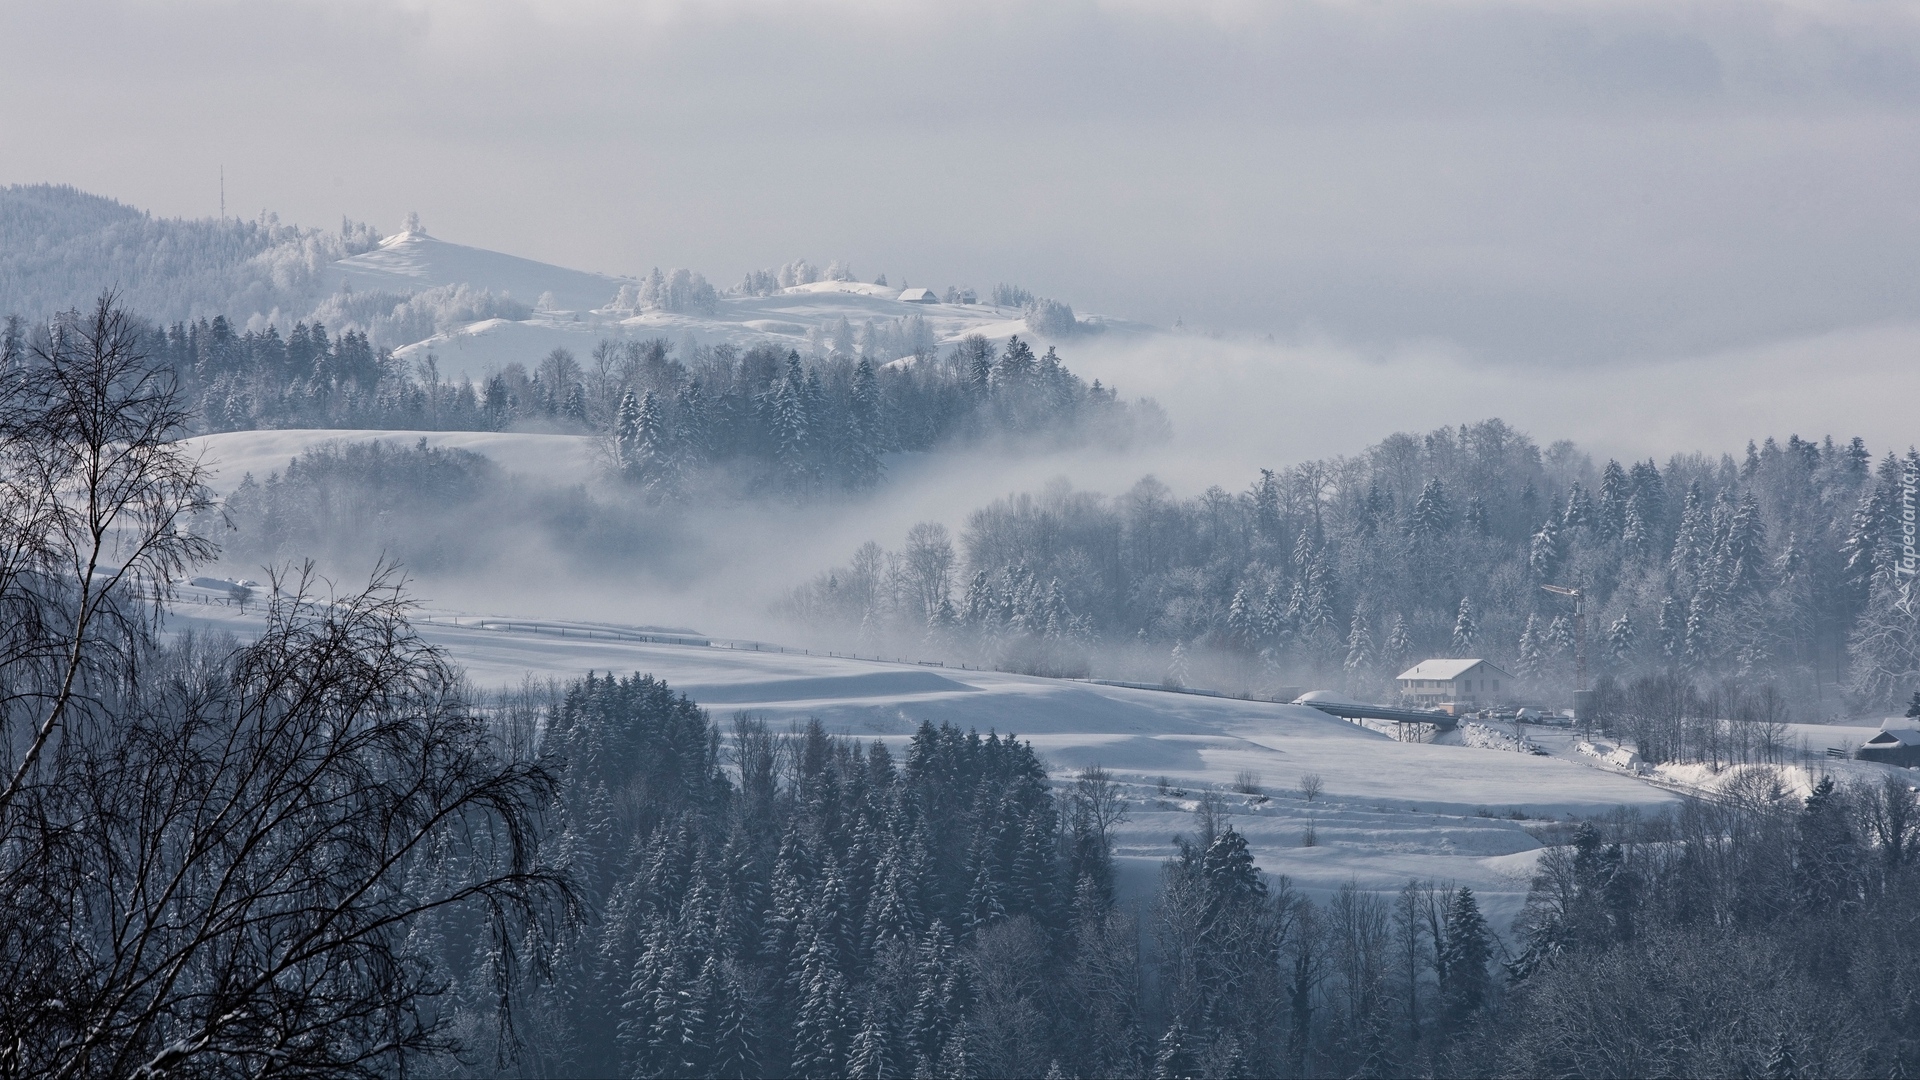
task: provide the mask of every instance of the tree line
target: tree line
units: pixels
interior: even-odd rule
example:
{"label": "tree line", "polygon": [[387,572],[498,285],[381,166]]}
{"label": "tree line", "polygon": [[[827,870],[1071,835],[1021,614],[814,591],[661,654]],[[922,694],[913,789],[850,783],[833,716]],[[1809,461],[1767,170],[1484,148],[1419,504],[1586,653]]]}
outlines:
{"label": "tree line", "polygon": [[[1114,389],[1077,378],[1051,347],[1041,356],[1016,336],[999,350],[983,337],[968,337],[942,354],[928,339],[899,361],[850,345],[807,357],[774,347],[694,346],[683,355],[664,341],[601,341],[585,364],[560,347],[531,367],[512,362],[480,381],[444,379],[431,353],[409,364],[356,329],[333,336],[321,322],[238,330],[223,315],[165,326],[138,324],[141,350],[173,370],[191,410],[188,428],[204,432],[299,427],[494,431],[529,430],[591,434],[606,438],[613,470],[654,501],[755,493],[802,497],[870,489],[882,478],[883,456],[990,438],[1023,443],[1124,445],[1165,436],[1165,417],[1152,402],[1122,402]],[[501,314],[491,295],[453,289],[413,298],[395,310],[432,301],[466,319]],[[0,330],[18,351],[36,330],[15,316]],[[418,316],[434,323],[454,316],[427,305]]]}
{"label": "tree line", "polygon": [[797,352],[757,347],[737,356],[726,346],[704,351],[691,366],[669,359],[658,348],[646,353],[638,374],[617,380],[624,385],[613,419],[614,457],[627,476],[655,498],[678,498],[715,487],[719,470],[752,488],[795,495],[869,489],[881,479],[883,454],[924,451],[958,440],[1120,445],[1161,436],[1165,421],[1151,403],[1124,404],[1112,388],[1085,382],[1070,372],[1052,348],[1041,356],[1016,336],[999,349],[977,335],[963,340],[943,355],[928,351],[908,361],[881,364],[871,358],[834,355],[807,364]]}
{"label": "tree line", "polygon": [[1660,462],[1596,462],[1568,442],[1542,447],[1496,419],[1417,435],[1398,434],[1359,454],[1262,472],[1238,494],[1216,486],[1184,499],[1150,476],[1116,498],[1059,486],[998,500],[967,515],[957,538],[935,522],[918,528],[903,550],[872,549],[794,592],[785,608],[835,640],[886,640],[1020,670],[1084,671],[1090,645],[1134,677],[1159,678],[1182,666],[1220,688],[1341,687],[1353,693],[1390,694],[1394,674],[1432,656],[1487,657],[1519,677],[1520,692],[1555,701],[1572,685],[1577,648],[1573,605],[1540,586],[1576,587],[1584,594],[1589,670],[1622,683],[1668,673],[1698,686],[1771,687],[1775,700],[1801,715],[1830,715],[1902,701],[1920,679],[1920,622],[1905,601],[1900,502],[1920,455],[1871,452],[1862,440],[1767,439],[1739,457],[1680,454]]}

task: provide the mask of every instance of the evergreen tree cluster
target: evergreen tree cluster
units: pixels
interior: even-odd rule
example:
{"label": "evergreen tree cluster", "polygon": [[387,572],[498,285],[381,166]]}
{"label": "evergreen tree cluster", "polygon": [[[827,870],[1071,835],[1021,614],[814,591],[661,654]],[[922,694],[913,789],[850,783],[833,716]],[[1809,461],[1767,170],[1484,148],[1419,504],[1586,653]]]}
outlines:
{"label": "evergreen tree cluster", "polygon": [[147,351],[175,372],[186,392],[198,405],[199,422],[210,432],[268,427],[441,426],[432,414],[445,406],[451,416],[477,411],[471,389],[460,403],[452,387],[427,389],[412,382],[388,349],[375,350],[365,335],[352,330],[332,338],[323,324],[297,323],[284,338],[271,323],[262,330],[237,332],[224,315],[152,330]]}
{"label": "evergreen tree cluster", "polygon": [[[1210,685],[1239,690],[1338,685],[1356,693],[1389,694],[1396,673],[1427,656],[1490,658],[1520,678],[1518,693],[1553,700],[1572,687],[1577,646],[1573,605],[1540,586],[1576,587],[1584,594],[1589,672],[1622,682],[1667,673],[1701,684],[1730,679],[1771,691],[1794,711],[1827,714],[1900,700],[1920,675],[1920,632],[1897,564],[1902,473],[1920,466],[1915,454],[1874,459],[1862,441],[1765,440],[1740,458],[1677,454],[1666,463],[1596,464],[1567,442],[1541,447],[1497,420],[1391,437],[1360,455],[1264,471],[1238,495],[1217,487],[1184,499],[1150,476],[1116,499],[1057,486],[1000,500],[967,516],[954,574],[964,594],[927,597],[911,574],[886,574],[858,606],[829,598],[852,570],[836,570],[797,592],[788,607],[831,635],[852,630],[1017,669],[1043,636],[1008,653],[1003,628],[1013,616],[970,620],[968,612],[1010,606],[975,598],[1016,592],[1012,582],[1037,582],[1084,639],[1100,642],[1116,674],[1157,675],[1175,647]],[[886,567],[895,556],[880,551],[867,561]]]}
{"label": "evergreen tree cluster", "polygon": [[1920,953],[1908,927],[1920,887],[1915,845],[1920,839],[1920,798],[1905,778],[1891,773],[1878,783],[1819,780],[1803,800],[1780,790],[1775,769],[1754,768],[1720,802],[1686,802],[1676,814],[1651,821],[1618,820],[1603,828],[1585,822],[1543,855],[1517,934],[1520,948],[1505,967],[1505,988],[1461,1071],[1505,1075],[1839,1076],[1905,1075],[1920,1061],[1920,1000],[1910,978]]}
{"label": "evergreen tree cluster", "polygon": [[1117,898],[1113,830],[1128,816],[1126,790],[1098,766],[1052,781],[1028,743],[923,723],[898,760],[885,745],[829,736],[816,720],[782,735],[742,714],[725,734],[697,705],[651,677],[594,676],[500,708],[499,730],[525,732],[509,742],[537,743],[559,782],[542,837],[542,858],[568,875],[586,916],[577,934],[529,933],[516,962],[547,977],[517,984],[510,1003],[521,1021],[509,1036],[482,1023],[499,1005],[485,991],[503,958],[451,926],[414,936],[433,963],[460,971],[442,1016],[490,1067],[544,1075],[703,1076],[1310,1076],[1428,1068],[1486,1019],[1498,996],[1491,963],[1500,947],[1469,890],[1413,881],[1393,901],[1350,884],[1321,902],[1260,871],[1222,796],[1207,793],[1150,895],[1130,904]]}
{"label": "evergreen tree cluster", "polygon": [[665,500],[711,489],[724,482],[795,497],[869,489],[881,479],[883,454],[926,451],[956,440],[1124,444],[1134,439],[1160,437],[1165,423],[1152,403],[1120,403],[1115,390],[1074,377],[1051,348],[1041,357],[1016,336],[997,352],[986,339],[972,336],[942,355],[927,349],[909,362],[880,363],[872,357],[836,352],[807,362],[797,352],[757,346],[742,353],[729,346],[697,348],[686,358],[671,357],[663,344],[609,346],[596,354],[594,384],[588,388],[589,419],[597,419],[598,402],[611,402],[604,430],[611,430],[614,456],[624,474],[651,495]]}
{"label": "evergreen tree cluster", "polygon": [[536,1049],[561,1074],[692,1076],[887,1076],[954,1068],[976,1050],[967,1024],[984,991],[966,961],[997,934],[1028,935],[1036,964],[1061,955],[1075,924],[1074,873],[1083,878],[1082,901],[1106,912],[1112,883],[1105,843],[1063,843],[1060,810],[1044,770],[1028,745],[1015,739],[923,725],[898,763],[885,747],[829,737],[817,722],[784,736],[747,717],[737,719],[724,753],[720,731],[696,705],[649,677],[591,677],[567,687],[546,721],[546,743],[562,779],[546,844],[572,875],[594,917],[583,937],[549,946],[555,981],[528,1004],[540,1018]]}
{"label": "evergreen tree cluster", "polygon": [[639,284],[622,286],[609,306],[616,310],[633,312],[648,311],[662,311],[672,313],[711,314],[719,295],[702,274],[678,267],[664,274],[656,266]]}

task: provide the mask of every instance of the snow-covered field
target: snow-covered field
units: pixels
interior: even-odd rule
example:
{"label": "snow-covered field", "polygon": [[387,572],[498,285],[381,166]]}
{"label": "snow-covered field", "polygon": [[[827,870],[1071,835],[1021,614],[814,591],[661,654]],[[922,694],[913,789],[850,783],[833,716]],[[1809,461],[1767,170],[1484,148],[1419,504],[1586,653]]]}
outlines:
{"label": "snow-covered field", "polygon": [[[852,326],[917,316],[924,320],[932,344],[944,346],[972,333],[1002,341],[1014,335],[1031,336],[1020,310],[984,304],[908,303],[898,299],[901,290],[849,282],[819,282],[763,297],[721,298],[710,314],[677,314],[659,311],[636,314],[608,309],[540,312],[525,320],[489,319],[455,328],[396,350],[396,356],[412,362],[432,352],[445,379],[480,378],[512,361],[530,366],[558,346],[584,358],[601,340],[638,341],[661,338],[677,346],[689,339],[700,345],[729,344],[742,348],[766,344],[812,353],[814,336],[828,332],[843,318]],[[1148,328],[1115,320],[1088,320],[1091,325],[1123,334],[1138,334]]]}
{"label": "snow-covered field", "polygon": [[[1447,879],[1473,886],[1499,921],[1518,911],[1539,842],[1526,829],[1569,816],[1603,814],[1620,805],[1650,813],[1677,800],[1673,792],[1566,755],[1537,756],[1457,745],[1409,743],[1296,706],[969,670],[754,649],[745,643],[677,645],[630,640],[634,633],[590,624],[526,623],[424,611],[417,626],[484,686],[515,685],[528,675],[566,679],[591,671],[654,674],[706,706],[723,722],[736,711],[752,712],[779,726],[817,716],[832,732],[902,744],[923,720],[1028,738],[1060,778],[1088,764],[1101,764],[1125,784],[1129,814],[1118,843],[1130,885],[1144,888],[1171,850],[1171,837],[1190,829],[1195,800],[1206,791],[1222,792],[1235,827],[1247,835],[1265,870],[1286,874],[1312,892],[1331,892],[1347,881],[1388,889],[1412,877]],[[258,616],[221,605],[218,591],[189,588],[169,625],[176,629],[250,631]],[[1298,783],[1307,774],[1319,775],[1325,790],[1309,802]],[[1242,773],[1258,774],[1257,795],[1231,790]]]}

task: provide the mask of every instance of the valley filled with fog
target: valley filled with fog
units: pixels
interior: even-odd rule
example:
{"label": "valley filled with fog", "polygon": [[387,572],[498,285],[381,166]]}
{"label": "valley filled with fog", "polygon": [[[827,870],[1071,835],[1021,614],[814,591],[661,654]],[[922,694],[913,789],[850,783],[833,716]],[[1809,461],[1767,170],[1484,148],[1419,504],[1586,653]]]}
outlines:
{"label": "valley filled with fog", "polygon": [[1920,727],[1913,180],[1920,25],[1907,10],[1800,4],[1649,6],[1007,3],[885,11],[868,5],[396,3],[233,9],[88,0],[70,12],[4,12],[0,190],[0,1073],[70,1077],[799,1077],[1906,1076],[1919,1069]]}

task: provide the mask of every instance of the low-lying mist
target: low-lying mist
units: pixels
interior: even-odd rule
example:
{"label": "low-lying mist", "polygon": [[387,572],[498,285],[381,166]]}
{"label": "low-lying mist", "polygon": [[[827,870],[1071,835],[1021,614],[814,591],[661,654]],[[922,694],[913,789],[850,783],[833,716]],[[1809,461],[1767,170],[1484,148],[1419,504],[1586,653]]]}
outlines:
{"label": "low-lying mist", "polygon": [[[1060,450],[1025,453],[1014,447],[974,446],[894,457],[878,490],[802,503],[774,496],[655,505],[595,469],[568,481],[543,468],[537,476],[504,468],[459,433],[387,433],[363,443],[344,432],[315,431],[303,454],[227,494],[221,514],[208,516],[201,526],[222,543],[222,569],[255,577],[265,567],[313,557],[323,572],[352,581],[385,559],[402,565],[422,602],[474,611],[694,626],[705,632],[740,637],[791,635],[801,630],[779,616],[774,606],[793,586],[874,536],[895,540],[917,521],[954,519],[993,498],[1071,475],[1089,483],[1123,485],[1139,475],[1141,451]],[[494,436],[478,444],[488,448],[509,436]]]}
{"label": "low-lying mist", "polygon": [[1496,416],[1548,443],[1566,438],[1600,458],[1665,460],[1674,453],[1739,453],[1748,441],[1775,435],[1862,437],[1872,446],[1903,448],[1915,438],[1913,357],[1920,352],[1920,325],[1888,324],[1814,338],[1782,340],[1750,349],[1655,361],[1582,366],[1483,363],[1441,346],[1372,353],[1325,341],[1240,341],[1177,336],[1075,349],[1075,370],[1156,399],[1170,415],[1175,438],[1137,463],[1179,490],[1195,492],[1214,482],[1232,486],[1258,470],[1331,455],[1355,453],[1397,431],[1419,431]]}
{"label": "low-lying mist", "polygon": [[[305,468],[303,514],[246,511],[257,490],[230,503],[226,561],[235,571],[312,555],[330,572],[352,579],[384,557],[404,564],[423,602],[466,610],[694,627],[706,633],[920,658],[942,656],[1070,674],[1192,679],[1256,690],[1300,683],[1366,684],[1402,650],[1451,651],[1454,609],[1469,598],[1487,625],[1481,651],[1507,658],[1529,632],[1549,660],[1568,635],[1525,576],[1458,548],[1408,582],[1329,587],[1317,661],[1290,665],[1219,640],[1237,596],[1278,618],[1304,565],[1293,541],[1252,558],[1245,543],[1166,571],[1178,596],[1142,602],[1138,627],[1112,613],[1090,629],[1094,570],[1037,553],[987,566],[970,566],[969,520],[998,499],[1090,500],[1117,520],[1147,493],[1192,528],[1197,506],[1251,506],[1264,468],[1298,484],[1298,465],[1313,461],[1318,493],[1296,494],[1336,517],[1375,497],[1383,534],[1404,534],[1425,481],[1446,476],[1447,528],[1463,530],[1474,512],[1499,520],[1483,530],[1520,550],[1543,521],[1570,521],[1568,504],[1603,497],[1602,463],[1613,457],[1662,473],[1665,498],[1643,571],[1626,572],[1606,544],[1569,524],[1565,566],[1530,571],[1540,578],[1601,575],[1619,599],[1590,634],[1625,616],[1646,660],[1681,645],[1657,642],[1656,622],[1709,611],[1701,582],[1653,574],[1680,531],[1689,485],[1698,482],[1720,546],[1739,500],[1757,494],[1767,563],[1825,544],[1811,559],[1828,560],[1844,545],[1845,512],[1810,525],[1801,502],[1816,488],[1851,508],[1861,477],[1838,475],[1854,435],[1874,457],[1899,448],[1908,400],[1903,351],[1920,334],[1898,327],[1679,362],[1578,370],[1482,366],[1441,353],[1371,357],[1328,346],[1170,337],[1143,344],[1078,342],[1076,370],[1157,400],[1171,421],[1171,438],[1125,445],[1067,447],[986,439],[890,457],[874,491],[813,498],[703,496],[702,488],[741,490],[720,476],[692,482],[684,498],[663,506],[588,466],[513,468],[450,447],[459,435],[428,435],[430,451],[395,441],[382,471],[354,473],[338,449],[329,468]],[[974,573],[990,570],[1004,605],[1054,605],[1081,626],[1037,662],[971,652],[928,628],[931,611],[904,620],[822,615],[819,590],[837,587],[863,558],[871,574],[897,573],[914,527],[939,525],[954,548],[945,598],[959,614]],[[1492,416],[1524,452],[1502,488],[1473,489],[1433,440],[1457,440],[1463,457]],[[1744,465],[1748,442],[1794,436],[1827,480],[1755,481],[1754,463],[1784,454],[1775,443]],[[1715,608],[1728,636],[1715,647],[1699,641],[1702,669],[1738,668],[1735,622],[1768,615],[1727,602]],[[1796,657],[1801,699],[1811,709],[1846,678],[1846,662]],[[1311,528],[1325,563],[1370,564]],[[1361,473],[1398,453],[1390,484],[1371,494]],[[1344,660],[1351,650],[1372,650],[1367,678],[1354,679]],[[1479,558],[1480,578],[1459,568]]]}

